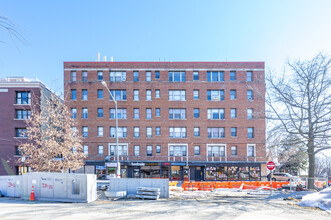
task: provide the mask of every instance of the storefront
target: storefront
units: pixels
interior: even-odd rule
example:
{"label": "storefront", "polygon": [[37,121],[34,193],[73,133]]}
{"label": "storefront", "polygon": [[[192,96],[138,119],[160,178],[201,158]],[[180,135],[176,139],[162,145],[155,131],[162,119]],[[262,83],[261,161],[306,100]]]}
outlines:
{"label": "storefront", "polygon": [[229,165],[221,164],[209,164],[211,165],[206,165],[206,181],[257,181],[261,180],[261,171],[260,164],[227,164]]}

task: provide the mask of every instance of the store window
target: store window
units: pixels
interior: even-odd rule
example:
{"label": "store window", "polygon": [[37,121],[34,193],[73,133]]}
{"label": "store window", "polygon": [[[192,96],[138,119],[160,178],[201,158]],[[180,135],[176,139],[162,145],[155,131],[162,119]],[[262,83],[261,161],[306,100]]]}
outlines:
{"label": "store window", "polygon": [[260,181],[261,179],[261,174],[260,167],[256,166],[257,167],[251,166],[250,169],[250,180],[256,181]]}
{"label": "store window", "polygon": [[232,166],[228,167],[228,180],[238,180],[238,167],[236,166]]}
{"label": "store window", "polygon": [[239,180],[240,180],[244,181],[249,180],[249,167],[247,166],[242,166],[244,167],[239,167],[239,174],[238,172]]}

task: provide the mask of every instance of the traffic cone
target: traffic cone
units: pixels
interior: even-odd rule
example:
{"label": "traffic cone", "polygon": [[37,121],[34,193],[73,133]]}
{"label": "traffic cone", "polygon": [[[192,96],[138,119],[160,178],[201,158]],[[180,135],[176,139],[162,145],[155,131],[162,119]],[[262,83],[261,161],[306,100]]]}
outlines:
{"label": "traffic cone", "polygon": [[34,187],[33,185],[32,188],[30,196],[30,201],[34,201],[35,200]]}

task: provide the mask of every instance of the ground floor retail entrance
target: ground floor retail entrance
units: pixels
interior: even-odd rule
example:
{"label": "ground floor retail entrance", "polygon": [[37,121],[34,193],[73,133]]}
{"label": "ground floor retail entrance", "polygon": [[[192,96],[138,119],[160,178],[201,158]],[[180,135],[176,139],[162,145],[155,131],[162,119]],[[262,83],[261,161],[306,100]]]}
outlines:
{"label": "ground floor retail entrance", "polygon": [[[121,178],[165,178],[170,180],[187,181],[191,180],[192,181],[257,181],[261,180],[261,163],[257,162],[249,162],[235,163],[225,162],[213,163],[203,162],[199,163],[195,162],[121,162]],[[84,169],[86,173],[95,173],[98,179],[107,179],[116,177],[116,163],[102,162],[87,162]],[[87,166],[89,171],[90,172],[86,172]]]}

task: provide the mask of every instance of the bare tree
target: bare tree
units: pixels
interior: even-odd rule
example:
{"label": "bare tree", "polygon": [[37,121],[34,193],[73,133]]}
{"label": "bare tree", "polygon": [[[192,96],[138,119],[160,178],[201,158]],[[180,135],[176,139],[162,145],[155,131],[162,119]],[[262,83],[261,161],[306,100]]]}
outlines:
{"label": "bare tree", "polygon": [[331,148],[328,142],[331,130],[331,79],[330,66],[331,60],[326,56],[320,53],[311,60],[307,61],[302,61],[288,62],[288,69],[285,69],[284,74],[278,78],[276,74],[270,73],[266,80],[268,84],[267,96],[266,101],[271,110],[272,118],[279,121],[287,133],[298,137],[299,142],[303,144],[308,155],[309,161],[309,181],[308,185],[309,189],[315,188],[313,179],[315,167],[315,156],[318,152]]}
{"label": "bare tree", "polygon": [[[25,45],[28,45],[28,43],[21,33],[17,25],[13,22],[7,17],[3,15],[0,15],[0,28],[2,28],[7,31],[10,37],[13,41],[15,44],[15,39],[16,39]],[[0,42],[5,43],[4,41],[0,40]]]}
{"label": "bare tree", "polygon": [[320,154],[316,156],[315,173],[316,176],[320,177],[331,176],[331,157],[324,154]]}
{"label": "bare tree", "polygon": [[81,168],[84,164],[83,160],[85,157],[82,147],[82,137],[73,129],[76,125],[76,121],[71,116],[70,112],[61,99],[54,95],[52,95],[44,100],[42,105],[34,105],[31,110],[31,116],[27,121],[27,128],[26,135],[30,143],[21,144],[20,148],[22,156],[26,158],[24,164],[31,167],[36,171],[60,172],[59,171],[65,172],[69,169],[74,170]]}

